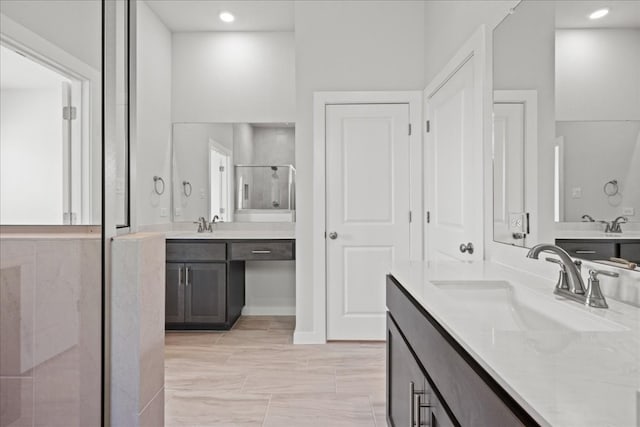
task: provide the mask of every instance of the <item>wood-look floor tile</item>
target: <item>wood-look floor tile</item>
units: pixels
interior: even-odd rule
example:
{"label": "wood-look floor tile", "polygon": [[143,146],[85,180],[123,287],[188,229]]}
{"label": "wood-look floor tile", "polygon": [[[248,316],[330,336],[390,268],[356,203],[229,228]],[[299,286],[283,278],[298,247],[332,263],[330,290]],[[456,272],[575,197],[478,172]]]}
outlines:
{"label": "wood-look floor tile", "polygon": [[271,323],[271,318],[257,318],[241,317],[235,324],[231,330],[269,330]]}
{"label": "wood-look floor tile", "polygon": [[264,427],[279,427],[292,426],[303,427],[308,426],[327,427],[355,426],[370,427],[375,425],[373,413],[368,397],[364,396],[336,394],[318,394],[314,393],[301,395],[281,394],[273,394],[264,423]]}
{"label": "wood-look floor tile", "polygon": [[286,346],[281,346],[273,348],[265,348],[249,347],[233,353],[226,362],[226,366],[243,368],[247,370],[253,370],[276,369],[280,370],[287,369],[299,369],[308,367],[308,353],[302,349],[297,349]]}
{"label": "wood-look floor tile", "polygon": [[338,367],[336,370],[336,385],[338,393],[349,393],[371,395],[379,395],[380,391],[384,391],[386,382],[384,369],[365,367]]}
{"label": "wood-look floor tile", "polygon": [[335,393],[336,388],[335,371],[331,369],[323,368],[317,369],[279,370],[271,369],[250,373],[245,384],[243,391],[249,393],[263,393],[267,394],[276,393],[311,393],[315,392],[320,393]]}
{"label": "wood-look floor tile", "polygon": [[225,332],[212,332],[208,331],[204,332],[197,332],[167,331],[165,334],[165,345],[169,346],[176,345],[188,345],[193,346],[200,345],[207,346],[215,344]]}
{"label": "wood-look floor tile", "polygon": [[386,355],[384,345],[365,347],[358,344],[348,343],[333,343],[325,345],[312,346],[315,352],[310,355],[309,362],[310,367],[318,366],[349,367],[370,367],[376,369],[384,368]]}
{"label": "wood-look floor tile", "polygon": [[292,333],[288,331],[270,330],[264,331],[242,330],[233,330],[224,334],[217,343],[217,345],[230,346],[259,346],[267,344],[292,344]]}
{"label": "wood-look floor tile", "polygon": [[254,395],[246,393],[222,393],[198,391],[166,391],[165,425],[173,427],[181,426],[258,426],[262,425],[269,402],[269,396],[263,395]]}
{"label": "wood-look floor tile", "polygon": [[240,392],[245,383],[247,376],[246,372],[227,369],[202,369],[201,367],[197,369],[187,368],[181,368],[179,374],[170,371],[165,373],[165,389],[171,391],[180,390],[197,391],[220,392]]}
{"label": "wood-look floor tile", "polygon": [[270,329],[276,329],[289,330],[293,331],[295,328],[295,316],[278,316],[271,319],[270,325]]}

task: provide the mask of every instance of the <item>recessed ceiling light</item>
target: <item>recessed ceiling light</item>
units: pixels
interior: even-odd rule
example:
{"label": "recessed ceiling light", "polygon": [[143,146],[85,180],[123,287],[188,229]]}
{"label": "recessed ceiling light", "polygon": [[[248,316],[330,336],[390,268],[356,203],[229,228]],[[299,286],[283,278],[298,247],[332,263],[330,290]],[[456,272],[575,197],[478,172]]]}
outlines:
{"label": "recessed ceiling light", "polygon": [[225,11],[219,14],[219,18],[224,22],[229,23],[234,21],[235,19],[234,15],[229,12]]}
{"label": "recessed ceiling light", "polygon": [[609,13],[609,9],[608,8],[604,8],[595,11],[589,15],[589,18],[593,20],[598,19],[599,19],[605,16]]}

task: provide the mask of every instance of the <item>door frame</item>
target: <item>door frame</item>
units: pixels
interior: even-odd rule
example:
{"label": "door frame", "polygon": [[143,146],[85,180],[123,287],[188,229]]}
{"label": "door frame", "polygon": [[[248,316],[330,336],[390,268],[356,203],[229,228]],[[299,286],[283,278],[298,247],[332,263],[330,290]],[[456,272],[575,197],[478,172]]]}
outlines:
{"label": "door frame", "polygon": [[[539,223],[538,208],[538,154],[537,150],[538,144],[538,107],[537,98],[538,90],[493,90],[492,110],[494,104],[522,104],[524,107],[524,158],[524,210],[529,213],[529,222],[530,232],[527,237],[531,238],[529,242],[538,242]],[[493,224],[493,199],[491,205],[491,220]],[[493,176],[493,162],[491,162],[491,173]],[[493,240],[493,225],[492,228],[491,240]],[[491,188],[493,188],[493,179],[491,182]],[[491,141],[493,141],[493,134]]]}
{"label": "door frame", "polygon": [[[479,26],[473,34],[456,52],[453,56],[424,89],[424,104],[425,120],[431,120],[427,115],[429,101],[437,91],[449,81],[457,71],[472,58],[474,58],[473,78],[474,82],[474,133],[479,143],[475,146],[476,169],[473,173],[482,178],[482,189],[486,193],[487,183],[492,183],[492,169],[484,166],[491,163],[491,156],[492,126],[487,124],[492,122],[492,96],[490,96],[492,74],[491,53],[491,37],[487,36],[486,25]],[[492,223],[492,210],[493,195],[479,195],[482,205],[478,212],[482,216],[480,225],[481,229],[481,244],[477,244],[475,248],[481,259],[485,259],[487,252],[487,222],[489,215]],[[426,133],[423,164],[428,165],[430,149],[432,142],[433,133]],[[429,206],[429,187],[424,184],[424,196],[425,215],[433,208]],[[424,227],[425,259],[428,259],[429,250],[428,246],[428,227]],[[489,208],[490,214],[486,213]]]}
{"label": "door frame", "polygon": [[412,129],[409,139],[410,195],[410,210],[415,213],[410,226],[410,235],[418,237],[410,240],[410,249],[411,259],[422,260],[422,221],[418,220],[422,207],[422,91],[344,91],[314,92],[313,111],[313,239],[313,332],[307,333],[296,332],[293,339],[296,344],[326,343],[327,319],[326,248],[326,131],[326,105],[365,104],[409,104],[409,119]]}

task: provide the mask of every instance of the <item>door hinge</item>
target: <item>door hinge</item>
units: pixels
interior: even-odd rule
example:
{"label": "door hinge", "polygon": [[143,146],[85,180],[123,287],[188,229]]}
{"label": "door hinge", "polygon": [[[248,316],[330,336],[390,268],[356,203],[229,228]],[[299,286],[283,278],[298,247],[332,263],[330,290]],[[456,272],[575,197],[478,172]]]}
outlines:
{"label": "door hinge", "polygon": [[409,221],[410,224],[412,221],[412,211],[409,211],[408,215]]}
{"label": "door hinge", "polygon": [[225,167],[223,166],[219,166],[219,172],[223,172],[225,171]]}
{"label": "door hinge", "polygon": [[428,119],[426,122],[426,132],[429,133],[430,131],[430,122]]}
{"label": "door hinge", "polygon": [[63,108],[63,119],[66,120],[75,120],[77,117],[77,112],[76,107],[66,106],[64,107]]}
{"label": "door hinge", "polygon": [[411,135],[412,133],[412,126],[410,123],[408,126],[408,135]]}
{"label": "door hinge", "polygon": [[429,223],[430,223],[430,211],[427,211],[426,214],[426,222]]}

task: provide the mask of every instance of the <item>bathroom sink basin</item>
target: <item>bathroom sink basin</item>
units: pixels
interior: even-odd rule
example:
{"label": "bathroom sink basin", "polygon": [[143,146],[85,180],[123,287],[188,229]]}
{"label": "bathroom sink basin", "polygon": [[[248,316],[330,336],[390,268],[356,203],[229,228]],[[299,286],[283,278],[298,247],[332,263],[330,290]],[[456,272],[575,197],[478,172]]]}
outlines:
{"label": "bathroom sink basin", "polygon": [[489,324],[494,330],[513,331],[598,331],[606,332],[625,331],[625,327],[594,315],[579,307],[575,307],[564,301],[558,301],[551,297],[547,298],[533,291],[521,286],[514,286],[508,281],[434,281],[433,284],[467,311],[473,314],[477,314],[478,319],[485,324]]}

